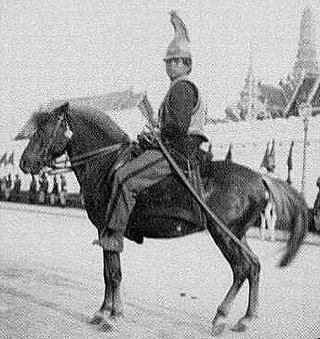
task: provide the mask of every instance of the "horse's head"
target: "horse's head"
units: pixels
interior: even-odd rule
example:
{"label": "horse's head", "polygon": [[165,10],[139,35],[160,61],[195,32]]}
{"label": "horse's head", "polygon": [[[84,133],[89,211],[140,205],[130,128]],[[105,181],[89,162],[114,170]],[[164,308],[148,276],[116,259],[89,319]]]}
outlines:
{"label": "horse's head", "polygon": [[[44,108],[34,113],[34,114],[27,124],[28,136],[30,139],[20,159],[20,167],[24,173],[38,174],[42,168],[52,165],[54,159],[62,155],[66,150],[68,139],[66,134],[67,128],[67,124],[65,119],[65,115],[68,109],[68,103],[64,102],[54,107],[50,107]],[[17,139],[21,139],[21,134],[23,131],[15,138]]]}

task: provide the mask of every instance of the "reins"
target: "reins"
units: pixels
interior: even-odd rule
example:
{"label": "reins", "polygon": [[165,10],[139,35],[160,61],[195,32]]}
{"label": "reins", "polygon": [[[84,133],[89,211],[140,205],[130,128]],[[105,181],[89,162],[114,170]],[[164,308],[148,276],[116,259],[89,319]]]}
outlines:
{"label": "reins", "polygon": [[82,165],[95,158],[99,156],[109,154],[118,150],[124,145],[122,144],[118,143],[113,145],[104,147],[88,152],[76,156],[71,158],[69,160],[71,164],[70,165],[66,165],[62,167],[56,165],[62,164],[66,164],[67,163],[63,160],[56,161],[53,165],[54,166],[53,171],[49,171],[52,172],[57,170],[60,171],[64,170],[66,171],[70,171],[75,167]]}
{"label": "reins", "polygon": [[[75,167],[82,165],[95,158],[99,156],[109,154],[118,150],[124,145],[120,143],[119,143],[103,147],[75,156],[69,159],[71,165],[67,165],[65,160],[56,161],[52,164],[51,168],[48,172],[52,174],[59,172],[70,172]],[[46,147],[44,153],[45,158],[57,134],[57,132],[62,122],[65,118],[65,114],[61,114],[58,120],[52,136],[49,141]],[[66,123],[67,127],[66,133],[70,132],[67,121]],[[64,164],[64,166],[59,167],[59,164]],[[66,136],[67,140],[71,138]]]}

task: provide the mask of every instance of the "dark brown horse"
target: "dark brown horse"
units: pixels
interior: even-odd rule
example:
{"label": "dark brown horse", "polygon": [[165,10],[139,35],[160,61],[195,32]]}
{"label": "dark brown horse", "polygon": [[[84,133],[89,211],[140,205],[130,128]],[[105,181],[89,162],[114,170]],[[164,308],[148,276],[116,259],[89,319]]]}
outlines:
{"label": "dark brown horse", "polygon": [[[226,319],[234,300],[245,280],[249,280],[249,299],[246,313],[232,328],[236,331],[244,331],[252,320],[257,316],[259,287],[260,264],[256,256],[249,247],[246,240],[246,233],[249,227],[256,223],[265,206],[268,187],[276,202],[278,218],[284,227],[290,231],[286,251],[279,266],[287,266],[297,253],[306,233],[308,224],[308,214],[306,202],[298,193],[283,181],[270,178],[268,182],[259,174],[246,167],[231,162],[219,161],[207,161],[201,170],[207,198],[206,203],[230,231],[239,239],[239,244],[208,217],[206,222],[201,211],[190,193],[175,174],[139,195],[126,231],[127,238],[141,243],[144,237],[167,238],[185,235],[204,229],[205,225],[231,267],[233,274],[233,283],[226,296],[217,310],[212,322],[214,335],[221,333],[224,328]],[[67,152],[74,172],[81,186],[86,208],[89,218],[98,230],[105,226],[105,215],[113,170],[132,155],[129,138],[107,114],[82,103],[73,101],[35,112],[23,132],[16,138],[29,137],[29,142],[21,157],[20,166],[25,173],[37,174],[45,167],[50,167],[56,158]],[[92,319],[92,323],[108,324],[110,319],[122,314],[123,308],[120,296],[121,270],[119,253],[103,250],[105,291],[103,303]]]}

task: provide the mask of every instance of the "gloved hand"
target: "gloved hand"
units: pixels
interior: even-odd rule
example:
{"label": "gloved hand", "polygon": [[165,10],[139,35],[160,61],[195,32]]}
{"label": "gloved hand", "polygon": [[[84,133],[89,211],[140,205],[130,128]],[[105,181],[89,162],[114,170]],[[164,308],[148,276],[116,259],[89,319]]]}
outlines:
{"label": "gloved hand", "polygon": [[142,131],[137,137],[140,147],[145,150],[149,149],[153,149],[158,148],[158,143],[154,135],[150,132]]}

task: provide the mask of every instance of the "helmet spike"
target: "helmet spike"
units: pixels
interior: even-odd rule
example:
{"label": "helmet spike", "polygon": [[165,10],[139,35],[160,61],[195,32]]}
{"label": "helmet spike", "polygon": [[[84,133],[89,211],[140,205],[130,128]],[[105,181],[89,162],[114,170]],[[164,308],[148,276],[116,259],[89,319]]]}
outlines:
{"label": "helmet spike", "polygon": [[165,59],[166,60],[174,58],[186,58],[191,59],[190,40],[187,28],[183,21],[179,16],[176,11],[172,10],[169,14],[170,14],[170,21],[173,26],[174,30],[174,38],[170,43],[167,49]]}
{"label": "helmet spike", "polygon": [[184,39],[189,42],[190,42],[190,40],[187,28],[186,26],[175,10],[171,10],[169,14],[170,14],[170,21],[174,28],[175,37],[178,39]]}

